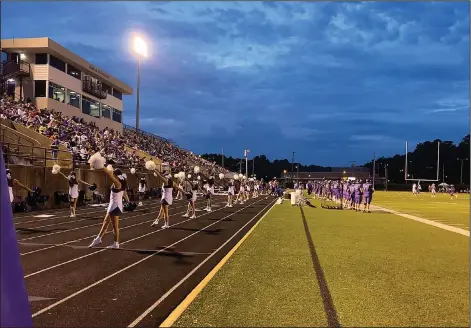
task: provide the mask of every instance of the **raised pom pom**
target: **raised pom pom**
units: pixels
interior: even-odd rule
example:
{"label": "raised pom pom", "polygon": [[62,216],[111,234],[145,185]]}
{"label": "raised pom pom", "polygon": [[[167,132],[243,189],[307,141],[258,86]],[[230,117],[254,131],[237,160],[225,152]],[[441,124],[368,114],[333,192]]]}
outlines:
{"label": "raised pom pom", "polygon": [[191,174],[188,174],[187,178],[190,179],[191,179],[192,175],[191,177]]}
{"label": "raised pom pom", "polygon": [[185,172],[182,171],[178,173],[178,177],[180,180],[184,180],[186,175]]}
{"label": "raised pom pom", "polygon": [[239,174],[239,178],[241,179],[245,176],[243,174]]}
{"label": "raised pom pom", "polygon": [[201,177],[199,176],[198,175],[197,180],[201,180]]}
{"label": "raised pom pom", "polygon": [[107,170],[112,172],[113,170],[113,168],[111,164],[109,164],[109,166],[108,164],[106,168]]}
{"label": "raised pom pom", "polygon": [[151,170],[152,171],[156,169],[156,164],[152,161],[150,160],[146,162],[145,165],[145,166],[147,170]]}
{"label": "raised pom pom", "polygon": [[246,180],[247,178],[244,174],[242,178],[244,180]]}
{"label": "raised pom pom", "polygon": [[219,176],[220,179],[224,179],[224,176],[226,176],[222,173],[220,173]]}
{"label": "raised pom pom", "polygon": [[105,162],[105,158],[103,158],[99,152],[98,152],[93,155],[92,155],[88,161],[88,164],[89,162],[91,168],[96,170],[103,169],[104,167]]}
{"label": "raised pom pom", "polygon": [[135,174],[136,173],[136,169],[135,168],[131,168],[130,172],[131,174]]}
{"label": "raised pom pom", "polygon": [[238,174],[234,174],[233,179],[235,180],[239,180],[239,175]]}
{"label": "raised pom pom", "polygon": [[54,164],[52,170],[57,172],[58,174],[60,171],[61,167],[59,165],[55,164],[55,166]]}
{"label": "raised pom pom", "polygon": [[194,169],[194,173],[198,174],[200,171],[200,167],[199,166],[195,166]]}

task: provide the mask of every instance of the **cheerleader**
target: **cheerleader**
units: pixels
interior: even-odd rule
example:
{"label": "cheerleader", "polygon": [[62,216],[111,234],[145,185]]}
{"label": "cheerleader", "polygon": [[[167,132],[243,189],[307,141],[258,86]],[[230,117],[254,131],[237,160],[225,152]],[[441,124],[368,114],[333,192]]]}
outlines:
{"label": "cheerleader", "polygon": [[244,204],[245,192],[245,183],[244,181],[240,181],[240,187],[237,199],[236,198],[236,202],[238,201],[240,205]]}
{"label": "cheerleader", "polygon": [[146,180],[144,176],[143,175],[140,179],[138,187],[138,193],[139,201],[138,206],[143,206],[142,200],[144,199],[145,193],[147,190],[147,184]]}
{"label": "cheerleader", "polygon": [[253,198],[257,198],[259,195],[259,190],[260,186],[258,181],[255,181],[254,183],[254,187]]}
{"label": "cheerleader", "polygon": [[119,218],[122,213],[123,215],[123,196],[128,203],[129,199],[126,189],[127,189],[127,181],[120,169],[115,169],[112,171],[107,168],[103,169],[105,173],[113,183],[111,188],[109,205],[101,228],[98,235],[88,247],[93,247],[102,243],[102,238],[108,229],[110,221],[112,225],[114,233],[114,241],[112,245],[106,248],[115,249],[119,249]]}
{"label": "cheerleader", "polygon": [[174,181],[170,173],[168,173],[165,177],[161,175],[158,171],[154,171],[157,176],[163,181],[162,192],[161,205],[159,213],[157,217],[151,225],[152,227],[158,224],[161,217],[163,218],[164,222],[163,228],[165,229],[170,227],[169,222],[169,216],[168,211],[169,207],[173,202],[173,189],[175,188],[183,192],[183,191]]}
{"label": "cheerleader", "polygon": [[61,172],[57,172],[61,175],[68,181],[69,187],[69,202],[71,214],[70,217],[76,217],[76,207],[79,194],[79,190],[78,188],[79,182],[88,186],[93,186],[79,179],[77,179],[76,174],[73,170],[68,177]]}
{"label": "cheerleader", "polygon": [[[186,180],[183,185],[186,197],[188,201],[188,204],[187,213],[182,216],[185,217],[190,217],[191,219],[195,219],[196,217],[196,213],[195,204],[197,197],[197,193],[200,189],[199,184],[197,180],[191,182],[188,180]],[[190,176],[187,178],[189,179],[192,177]]]}
{"label": "cheerleader", "polygon": [[235,184],[233,179],[230,179],[228,187],[228,200],[226,206],[227,207],[233,207],[233,197],[235,193]]}
{"label": "cheerleader", "polygon": [[183,198],[183,191],[182,193],[183,187],[183,183],[181,179],[179,179],[179,181],[177,193],[175,200],[182,200]]}
{"label": "cheerleader", "polygon": [[204,210],[211,212],[212,210],[211,208],[212,204],[211,202],[212,196],[214,193],[214,181],[212,177],[210,177],[206,183],[205,186],[206,196],[207,202],[207,206]]}
{"label": "cheerleader", "polygon": [[6,169],[6,173],[8,188],[9,192],[10,202],[13,203],[14,198],[13,191],[13,187],[16,185],[25,190],[32,192],[32,190],[25,186],[16,179],[13,178],[9,169]]}

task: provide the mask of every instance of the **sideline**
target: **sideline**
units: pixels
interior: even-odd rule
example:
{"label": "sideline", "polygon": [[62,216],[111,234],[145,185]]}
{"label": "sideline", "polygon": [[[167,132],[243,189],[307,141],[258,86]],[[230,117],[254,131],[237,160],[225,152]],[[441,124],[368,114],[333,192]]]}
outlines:
{"label": "sideline", "polygon": [[[276,204],[276,201],[274,201],[271,207],[267,211],[257,222],[225,256],[207,275],[170,314],[162,323],[159,327],[171,327],[179,318],[201,292],[208,284],[210,281],[229,259],[241,245],[249,236],[255,229],[258,225],[268,214],[273,208]],[[129,327],[133,327],[137,322],[133,322]],[[241,230],[245,227],[244,225],[231,239]],[[256,216],[252,220],[248,221],[246,225],[250,223]],[[223,246],[231,240],[229,239],[226,243],[221,246]]]}

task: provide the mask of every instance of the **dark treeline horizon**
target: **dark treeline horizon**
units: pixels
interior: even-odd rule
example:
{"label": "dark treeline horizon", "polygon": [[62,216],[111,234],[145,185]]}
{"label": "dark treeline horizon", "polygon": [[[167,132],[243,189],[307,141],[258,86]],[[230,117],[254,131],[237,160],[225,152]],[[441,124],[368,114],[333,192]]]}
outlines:
{"label": "dark treeline horizon", "polygon": [[[461,183],[461,178],[464,184],[469,184],[470,178],[470,135],[468,134],[457,144],[451,141],[443,141],[439,139],[418,143],[413,151],[408,151],[408,159],[409,163],[408,168],[409,178],[422,179],[436,179],[437,171],[437,145],[440,141],[440,155],[439,182],[444,182],[456,184]],[[279,177],[284,170],[291,172],[292,168],[292,164],[290,160],[286,159],[276,159],[271,161],[264,155],[259,155],[249,159],[248,164],[248,171],[249,175],[253,175],[253,161],[255,165],[255,173],[258,178],[268,178]],[[380,157],[376,159],[376,173],[384,177],[386,167],[390,183],[398,183],[400,184],[405,182],[405,154],[401,155],[397,154],[390,157]],[[224,156],[224,167],[233,172],[239,172],[241,167],[241,172],[245,174],[245,158],[237,158]],[[299,163],[299,172],[330,172],[333,166],[305,165]],[[201,157],[214,162],[221,166],[222,163],[222,154],[202,154]],[[373,173],[373,160],[358,166],[368,167]],[[296,167],[297,163],[295,161],[294,172],[297,171]],[[461,164],[464,165],[461,171]]]}

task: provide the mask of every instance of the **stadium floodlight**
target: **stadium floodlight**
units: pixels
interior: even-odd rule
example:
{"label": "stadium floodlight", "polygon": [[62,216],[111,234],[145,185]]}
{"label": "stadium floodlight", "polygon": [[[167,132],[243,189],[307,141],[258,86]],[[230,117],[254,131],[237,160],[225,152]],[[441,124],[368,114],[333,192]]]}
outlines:
{"label": "stadium floodlight", "polygon": [[137,36],[134,39],[134,50],[138,56],[138,79],[137,84],[136,105],[136,131],[139,131],[140,103],[139,105],[140,97],[140,62],[142,57],[147,58],[148,56],[148,49],[147,44],[141,37]]}

